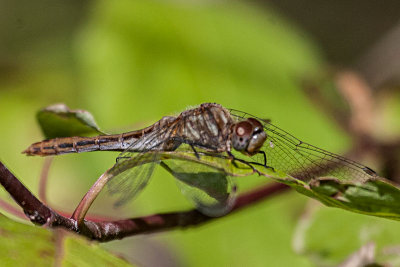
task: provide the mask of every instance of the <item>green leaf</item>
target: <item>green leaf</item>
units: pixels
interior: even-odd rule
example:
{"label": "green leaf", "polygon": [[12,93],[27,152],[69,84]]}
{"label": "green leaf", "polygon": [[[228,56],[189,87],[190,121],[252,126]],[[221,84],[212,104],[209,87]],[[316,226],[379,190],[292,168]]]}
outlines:
{"label": "green leaf", "polygon": [[327,206],[340,208],[354,212],[396,220],[400,220],[400,188],[382,178],[361,184],[360,183],[354,184],[350,182],[341,182],[335,179],[316,179],[309,184],[289,177],[285,179],[275,179],[279,182],[282,182],[290,186],[300,193],[318,200]]}
{"label": "green leaf", "polygon": [[64,240],[64,254],[63,263],[67,266],[133,266],[122,259],[108,252],[101,247],[95,243],[91,243],[86,240],[82,238],[79,238],[75,235],[68,235]]}
{"label": "green leaf", "polygon": [[37,119],[41,127],[42,131],[44,135],[47,139],[58,137],[78,136],[96,134],[104,134],[100,130],[96,123],[92,114],[87,111],[83,110],[71,110],[64,104],[56,104],[47,107],[41,110],[37,114]]}
{"label": "green leaf", "polygon": [[131,265],[100,247],[95,243],[89,241],[75,234],[59,229],[51,230],[15,222],[0,213],[0,257],[2,266],[54,266],[56,262],[61,262],[63,266],[131,266]]}

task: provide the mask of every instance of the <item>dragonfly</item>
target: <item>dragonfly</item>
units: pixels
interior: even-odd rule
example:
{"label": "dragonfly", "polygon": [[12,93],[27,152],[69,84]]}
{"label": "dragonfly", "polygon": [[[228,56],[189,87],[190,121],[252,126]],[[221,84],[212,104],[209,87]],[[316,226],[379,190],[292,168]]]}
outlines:
{"label": "dragonfly", "polygon": [[[146,128],[119,134],[93,136],[95,137],[65,137],[46,140],[32,144],[23,153],[29,155],[47,156],[94,151],[121,151],[111,172],[111,178],[108,183],[109,191],[118,195],[117,205],[121,205],[130,200],[145,188],[157,165],[161,166],[175,177],[182,192],[203,213],[210,216],[221,216],[230,211],[234,205],[237,190],[230,173],[221,165],[231,164],[234,172],[240,168],[247,168],[259,174],[258,166],[277,171],[281,171],[294,178],[308,183],[314,179],[324,177],[332,177],[344,182],[363,183],[378,177],[375,171],[355,161],[322,149],[302,141],[276,126],[269,121],[235,109],[228,109],[216,103],[205,103],[193,108],[188,109],[176,116],[166,116]],[[172,155],[178,151],[193,155],[192,160],[182,157],[171,157],[167,161],[165,155]],[[216,164],[204,164],[206,158],[215,160]]]}

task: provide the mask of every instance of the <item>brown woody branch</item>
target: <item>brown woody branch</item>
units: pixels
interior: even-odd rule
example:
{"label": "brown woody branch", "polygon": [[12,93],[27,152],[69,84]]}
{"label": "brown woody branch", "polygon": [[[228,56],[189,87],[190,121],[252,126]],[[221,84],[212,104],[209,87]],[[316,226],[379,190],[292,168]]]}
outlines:
{"label": "brown woody branch", "polygon": [[[62,216],[41,202],[8,170],[2,162],[0,162],[0,182],[23,210],[25,214],[33,223],[46,226],[51,228],[56,227],[61,227],[80,234],[97,241],[104,242],[139,234],[150,233],[179,228],[186,228],[192,226],[196,226],[217,218],[206,216],[195,210],[180,212],[159,214],[137,218],[128,219],[113,221],[105,221],[97,222],[85,220],[79,228],[76,220]],[[272,183],[239,196],[233,210],[236,211],[281,192],[286,191],[289,187],[283,184]]]}

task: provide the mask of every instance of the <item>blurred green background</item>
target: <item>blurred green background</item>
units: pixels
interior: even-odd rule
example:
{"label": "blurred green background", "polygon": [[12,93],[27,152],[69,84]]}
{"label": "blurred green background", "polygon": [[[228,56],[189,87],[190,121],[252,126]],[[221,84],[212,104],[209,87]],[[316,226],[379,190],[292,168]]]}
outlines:
{"label": "blurred green background", "polygon": [[[344,152],[351,145],[347,136],[311,103],[302,92],[302,80],[314,77],[331,62],[348,66],[357,66],[355,55],[348,50],[360,51],[360,47],[327,47],[316,31],[301,22],[302,16],[287,16],[294,11],[273,3],[234,1],[147,1],[131,0],[109,1],[41,1],[0,1],[0,158],[34,193],[38,193],[38,180],[44,159],[24,156],[20,152],[32,143],[43,139],[35,118],[36,112],[41,108],[54,103],[65,103],[71,108],[89,110],[103,131],[115,133],[147,126],[163,116],[176,113],[204,102],[214,102],[266,118],[303,140],[337,153]],[[291,191],[240,212],[197,228],[128,238],[102,245],[135,263],[148,266],[315,266],[312,257],[295,252],[292,246],[296,225],[308,199]],[[94,181],[115,162],[116,153],[105,152],[62,156],[55,159],[50,171],[50,180],[47,190],[49,204],[56,209],[71,212]],[[162,212],[184,210],[192,206],[180,195],[173,178],[159,168],[147,189],[132,204],[114,210],[107,194],[101,196],[91,210],[95,214],[124,218]],[[362,43],[364,51],[377,37],[377,32],[389,29],[393,24],[388,18],[380,28],[365,30],[363,34],[371,37]],[[259,177],[247,177],[238,181],[241,191],[267,181]],[[1,190],[1,197],[13,203],[7,193]],[[338,245],[349,242],[344,235]],[[350,45],[357,41],[355,33],[354,39],[347,39]],[[336,260],[343,260],[347,254],[343,253]],[[335,36],[340,39],[340,25]],[[349,250],[359,248],[357,242]],[[325,32],[333,40],[332,32]],[[340,58],[341,50],[346,56]]]}

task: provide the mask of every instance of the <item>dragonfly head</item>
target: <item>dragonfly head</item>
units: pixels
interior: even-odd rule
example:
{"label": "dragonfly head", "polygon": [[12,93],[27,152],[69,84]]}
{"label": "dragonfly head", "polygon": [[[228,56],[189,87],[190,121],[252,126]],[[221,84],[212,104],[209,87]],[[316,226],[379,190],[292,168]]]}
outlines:
{"label": "dragonfly head", "polygon": [[234,149],[250,156],[258,153],[260,149],[264,143],[267,137],[266,133],[264,132],[262,124],[257,120],[253,118],[248,118],[247,120],[238,122],[233,125],[232,140],[232,145]]}

